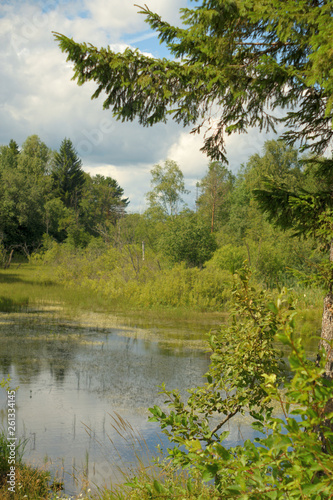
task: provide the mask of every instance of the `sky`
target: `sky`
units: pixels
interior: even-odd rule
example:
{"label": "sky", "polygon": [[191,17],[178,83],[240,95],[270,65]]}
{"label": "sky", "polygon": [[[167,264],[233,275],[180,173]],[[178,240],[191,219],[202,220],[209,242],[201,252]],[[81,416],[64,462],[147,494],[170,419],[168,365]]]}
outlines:
{"label": "sky", "polygon": [[[145,195],[150,188],[150,171],[154,165],[169,159],[176,161],[184,174],[186,186],[191,192],[186,201],[190,208],[194,208],[196,183],[206,174],[209,159],[199,150],[203,145],[203,136],[189,134],[189,130],[171,121],[145,129],[136,122],[121,122],[114,119],[111,110],[103,110],[103,97],[91,100],[95,87],[91,81],[80,87],[71,79],[73,75],[71,66],[53,38],[52,31],[59,32],[79,42],[89,42],[98,47],[110,46],[114,51],[122,51],[126,47],[136,48],[155,57],[168,57],[168,52],[144,22],[144,16],[139,14],[133,0],[0,0],[0,43],[2,49],[0,55],[0,145],[7,145],[12,138],[21,146],[29,135],[37,134],[48,147],[57,151],[63,139],[70,138],[82,161],[83,169],[93,175],[99,174],[115,178],[130,200],[129,211],[143,212],[145,208]],[[233,135],[227,139],[227,150],[230,170],[236,173],[242,163],[255,153],[261,154],[265,140],[275,137],[271,134],[260,134],[255,128],[242,135]],[[188,0],[145,0],[151,10],[160,14],[162,18],[174,24],[180,24],[179,9],[186,6]]]}

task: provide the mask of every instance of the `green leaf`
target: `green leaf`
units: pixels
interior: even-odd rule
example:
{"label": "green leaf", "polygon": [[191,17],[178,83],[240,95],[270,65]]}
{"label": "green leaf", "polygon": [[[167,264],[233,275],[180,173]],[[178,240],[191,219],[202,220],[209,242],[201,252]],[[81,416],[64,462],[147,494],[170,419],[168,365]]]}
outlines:
{"label": "green leaf", "polygon": [[215,449],[219,456],[225,460],[229,460],[231,459],[231,455],[229,451],[223,446],[219,444],[216,444],[215,447]]}
{"label": "green leaf", "polygon": [[166,488],[159,482],[155,479],[153,482],[154,489],[160,494],[165,493],[167,492]]}
{"label": "green leaf", "polygon": [[271,302],[267,304],[267,306],[270,310],[276,314],[278,314],[278,310],[276,306],[273,302]]}
{"label": "green leaf", "polygon": [[187,481],[187,490],[191,493],[193,490],[193,484],[191,479],[190,477]]}
{"label": "green leaf", "polygon": [[205,482],[212,481],[210,480],[214,479],[219,469],[219,468],[216,464],[214,465],[206,465],[205,469],[202,474],[202,480]]}

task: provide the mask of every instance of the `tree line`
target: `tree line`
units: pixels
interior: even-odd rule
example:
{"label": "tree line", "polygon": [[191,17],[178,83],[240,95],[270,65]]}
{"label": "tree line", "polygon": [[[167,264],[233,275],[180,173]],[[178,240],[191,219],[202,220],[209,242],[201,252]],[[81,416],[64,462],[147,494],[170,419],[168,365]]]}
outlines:
{"label": "tree line", "polygon": [[0,148],[0,242],[8,256],[13,249],[29,256],[32,252],[47,246],[46,242],[54,241],[78,249],[86,247],[94,241],[120,249],[127,245],[144,245],[144,249],[158,254],[160,260],[172,265],[182,262],[188,267],[209,265],[234,272],[247,260],[261,281],[267,286],[292,283],[294,269],[309,275],[322,259],[313,239],[303,240],[291,238],[292,230],[285,232],[273,227],[260,209],[255,194],[269,178],[274,182],[285,182],[291,189],[323,189],[322,183],[316,177],[313,168],[309,169],[297,150],[284,142],[272,140],[265,143],[262,154],[254,154],[234,175],[222,161],[209,161],[205,176],[197,182],[195,208],[189,210],[182,197],[188,193],[180,165],[169,159],[151,169],[151,185],[146,194],[147,208],[143,213],[126,213],[129,201],[115,179],[86,173],[70,139],[64,139],[58,151],[52,151],[35,135],[27,138],[20,149],[14,140]]}
{"label": "tree line", "polygon": [[147,266],[152,255],[158,262],[157,267],[162,269],[183,263],[188,268],[208,268],[234,272],[247,260],[257,279],[267,287],[295,284],[301,275],[306,279],[323,260],[314,238],[302,239],[294,237],[292,229],[285,231],[273,227],[260,207],[256,194],[270,178],[272,182],[285,182],[291,189],[306,190],[311,186],[312,191],[323,189],[323,184],[296,149],[282,141],[271,140],[265,143],[262,154],[254,154],[234,175],[222,161],[213,160],[208,163],[206,173],[196,186],[195,208],[190,209],[184,201],[184,195],[188,193],[181,167],[169,159],[154,166],[151,171],[151,184],[146,193],[147,209],[142,213],[127,213],[129,201],[115,179],[98,175],[91,176],[82,170],[82,162],[69,139],[64,139],[58,151],[51,151],[36,135],[27,138],[21,148],[12,140],[9,145],[0,147],[0,230],[3,264],[7,262],[12,250],[30,255],[34,252],[44,253],[53,242],[74,250],[86,249],[92,257],[96,248],[103,253],[112,248],[123,254],[127,251],[137,279],[145,258]]}
{"label": "tree line", "polygon": [[[331,145],[333,135],[332,0],[248,0],[240,1],[202,0],[191,3],[180,11],[182,24],[174,27],[146,5],[139,9],[149,26],[169,50],[170,58],[154,58],[128,48],[122,53],[115,53],[111,47],[99,49],[88,43],[79,43],[57,32],[54,37],[73,65],[74,77],[80,85],[93,80],[95,88],[92,98],[105,94],[103,108],[111,108],[117,119],[134,121],[137,117],[141,125],[150,126],[170,118],[185,126],[192,125],[195,133],[206,127],[203,149],[212,160],[226,160],[225,137],[233,133],[245,133],[249,127],[257,126],[262,130],[274,130],[276,124],[285,125],[284,138],[288,146],[300,145],[302,151],[311,152],[306,161],[298,162],[297,154],[290,149],[293,168],[286,167],[286,163],[253,157],[243,171],[245,182],[238,176],[227,210],[229,223],[220,227],[221,239],[245,247],[252,267],[266,246],[266,262],[273,263],[275,244],[283,241],[272,231],[269,221],[279,230],[299,237],[286,240],[279,257],[295,253],[299,255],[299,268],[311,266],[310,280],[312,289],[319,281],[325,285],[320,348],[316,364],[307,361],[301,342],[295,338],[295,303],[283,293],[275,300],[262,290],[258,294],[249,283],[248,273],[244,269],[239,272],[240,286],[234,288],[235,313],[230,329],[211,336],[212,361],[204,386],[191,389],[187,402],[182,400],[177,391],[164,391],[169,401],[169,409],[154,407],[151,411],[175,446],[167,451],[175,467],[186,468],[204,480],[214,479],[219,498],[269,499],[290,498],[332,498],[332,482],[333,280],[333,233],[332,158],[321,156]],[[263,437],[230,450],[223,443],[226,433],[223,427],[228,420],[245,411],[250,413]],[[267,347],[274,338],[288,346],[292,353],[289,359],[294,376],[289,383],[280,379],[281,369],[276,371],[271,359],[276,359]],[[169,488],[151,481],[157,494],[172,495],[173,483]],[[283,419],[272,417],[272,401],[276,402],[283,413]],[[133,480],[132,487],[142,492],[145,488]],[[259,227],[267,237],[266,242],[259,238]],[[308,246],[298,247],[298,241],[307,242]],[[215,214],[212,210],[211,216],[215,227]],[[279,392],[282,382],[286,392]],[[219,421],[210,422],[213,414]],[[191,496],[191,481],[187,488]],[[255,241],[257,252],[251,246]]]}
{"label": "tree line", "polygon": [[44,234],[60,242],[67,241],[76,246],[84,246],[91,236],[98,236],[123,215],[129,202],[123,195],[123,190],[113,178],[99,175],[93,176],[83,171],[82,162],[76,152],[70,139],[64,138],[58,151],[53,151],[35,134],[26,139],[21,148],[14,140],[0,147],[0,243],[8,251],[14,249],[29,255],[42,244]]}

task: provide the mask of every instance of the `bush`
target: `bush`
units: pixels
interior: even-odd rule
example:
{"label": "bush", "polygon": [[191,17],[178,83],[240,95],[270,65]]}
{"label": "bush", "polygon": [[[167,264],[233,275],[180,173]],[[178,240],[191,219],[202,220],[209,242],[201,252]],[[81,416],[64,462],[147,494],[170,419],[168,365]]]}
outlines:
{"label": "bush", "polygon": [[205,267],[210,268],[217,268],[230,271],[233,274],[243,266],[244,262],[247,258],[247,253],[245,247],[239,247],[229,244],[223,246],[216,250],[212,258],[207,262],[206,261]]}
{"label": "bush", "polygon": [[169,222],[165,232],[161,235],[160,246],[163,254],[169,258],[174,263],[184,262],[190,266],[202,266],[206,261],[210,259],[217,247],[214,235],[210,233],[210,228],[193,213],[184,212]]}
{"label": "bush", "polygon": [[[213,352],[205,386],[190,389],[188,401],[184,402],[177,391],[161,390],[169,402],[169,411],[155,406],[150,409],[152,415],[151,420],[159,422],[163,431],[174,445],[168,449],[169,458],[176,467],[187,468],[194,473],[199,473],[204,481],[214,480],[221,499],[241,498],[245,500],[299,498],[317,500],[332,498],[333,484],[332,458],[333,454],[333,408],[332,399],[333,381],[324,377],[326,358],[324,351],[319,367],[307,360],[300,340],[295,340],[294,308],[293,299],[288,297],[284,291],[274,300],[268,292],[254,290],[249,284],[249,272],[241,271],[233,292],[234,316],[230,327],[221,329],[221,333],[211,335],[209,343]],[[249,412],[253,419],[253,427],[264,435],[253,443],[248,440],[244,445],[229,449],[222,444],[228,433],[223,427],[237,414]],[[284,379],[278,351],[275,346],[276,340],[285,345],[291,350],[289,361],[294,376],[281,393],[281,387]],[[273,406],[278,406],[283,418],[272,416]]]}

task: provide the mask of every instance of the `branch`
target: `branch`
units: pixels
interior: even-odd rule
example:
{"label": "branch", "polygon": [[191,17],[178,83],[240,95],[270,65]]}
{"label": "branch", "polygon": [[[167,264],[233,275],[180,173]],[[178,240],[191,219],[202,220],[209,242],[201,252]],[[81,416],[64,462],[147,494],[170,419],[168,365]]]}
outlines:
{"label": "branch", "polygon": [[238,405],[234,411],[228,415],[227,416],[224,420],[217,425],[211,432],[212,436],[214,434],[227,422],[240,411],[241,407],[241,405]]}

